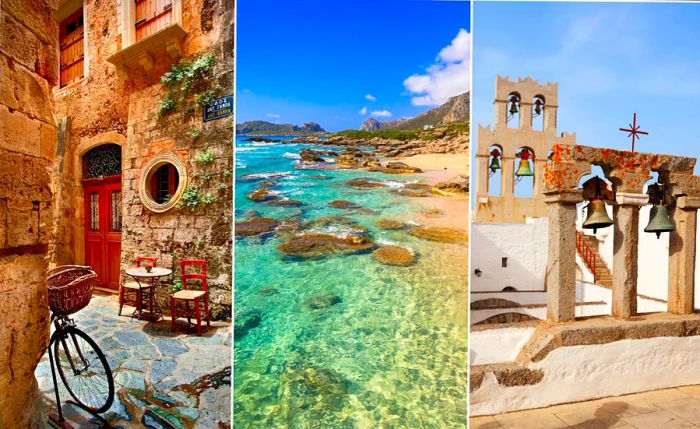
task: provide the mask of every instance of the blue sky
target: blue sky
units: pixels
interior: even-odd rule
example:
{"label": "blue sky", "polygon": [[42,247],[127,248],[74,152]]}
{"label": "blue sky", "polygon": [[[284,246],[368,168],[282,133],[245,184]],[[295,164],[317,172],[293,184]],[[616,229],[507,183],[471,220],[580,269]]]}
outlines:
{"label": "blue sky", "polygon": [[465,1],[439,1],[391,0],[387,1],[303,0],[293,1],[238,0],[237,5],[237,122],[259,119],[273,122],[298,124],[309,121],[319,122],[326,130],[357,128],[370,115],[382,121],[413,116],[438,104],[448,96],[467,91],[469,83],[469,34],[470,16],[469,3]]}
{"label": "blue sky", "polygon": [[559,82],[558,131],[576,132],[578,144],[626,149],[631,149],[630,139],[617,128],[628,126],[635,111],[642,130],[649,131],[650,135],[641,137],[636,146],[638,151],[700,156],[700,127],[696,126],[700,108],[700,52],[697,43],[700,38],[700,4],[578,3],[548,3],[476,2],[474,6],[473,69],[473,121],[479,124],[493,124],[494,81],[497,74],[513,77],[530,76],[537,80]]}

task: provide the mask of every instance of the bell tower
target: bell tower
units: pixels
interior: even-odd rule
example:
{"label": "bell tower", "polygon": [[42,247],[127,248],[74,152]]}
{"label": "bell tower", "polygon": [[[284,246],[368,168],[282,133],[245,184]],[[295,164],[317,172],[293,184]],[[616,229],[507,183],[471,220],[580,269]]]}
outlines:
{"label": "bell tower", "polygon": [[[542,194],[542,188],[544,169],[553,144],[575,144],[575,134],[563,133],[557,137],[558,84],[546,82],[542,84],[528,77],[511,80],[507,77],[497,76],[495,84],[494,115],[494,127],[479,125],[477,137],[476,171],[477,179],[477,204],[474,213],[476,222],[517,223],[524,223],[527,217],[547,217],[547,211]],[[522,172],[527,176],[532,176],[532,193],[529,197],[515,196],[515,185]],[[500,175],[500,189],[489,189],[489,183],[492,175]]]}

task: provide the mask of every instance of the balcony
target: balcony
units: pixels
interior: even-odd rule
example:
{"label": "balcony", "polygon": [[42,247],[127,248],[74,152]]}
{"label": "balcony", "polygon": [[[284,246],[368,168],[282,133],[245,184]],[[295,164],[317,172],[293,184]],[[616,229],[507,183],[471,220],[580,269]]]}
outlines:
{"label": "balcony", "polygon": [[128,80],[131,73],[135,72],[140,73],[144,71],[147,73],[152,71],[155,65],[155,58],[166,52],[173,60],[178,60],[182,55],[182,40],[188,35],[183,27],[176,23],[174,23],[125,48],[118,51],[107,58],[107,61],[115,65],[119,78],[123,80]]}

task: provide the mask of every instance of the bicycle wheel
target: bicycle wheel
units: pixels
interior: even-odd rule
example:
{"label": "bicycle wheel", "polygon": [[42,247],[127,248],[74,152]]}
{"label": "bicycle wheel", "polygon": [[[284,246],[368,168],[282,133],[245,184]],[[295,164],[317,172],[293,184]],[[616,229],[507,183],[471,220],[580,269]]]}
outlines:
{"label": "bicycle wheel", "polygon": [[54,334],[54,357],[59,375],[70,394],[77,403],[95,412],[100,413],[109,409],[113,402],[115,389],[112,373],[108,363],[103,353],[94,341],[82,331],[74,327],[70,326],[63,329],[63,336],[58,330]]}

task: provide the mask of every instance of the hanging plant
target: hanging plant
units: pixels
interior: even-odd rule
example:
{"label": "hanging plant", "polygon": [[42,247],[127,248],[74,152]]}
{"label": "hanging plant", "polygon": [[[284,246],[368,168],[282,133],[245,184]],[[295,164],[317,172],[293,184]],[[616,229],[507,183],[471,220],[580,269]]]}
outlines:
{"label": "hanging plant", "polygon": [[161,101],[156,117],[159,119],[167,114],[179,109],[189,114],[194,112],[197,106],[204,106],[212,102],[220,88],[213,75],[214,68],[217,63],[216,55],[210,53],[201,55],[194,59],[182,59],[160,78],[160,83],[169,90]]}

